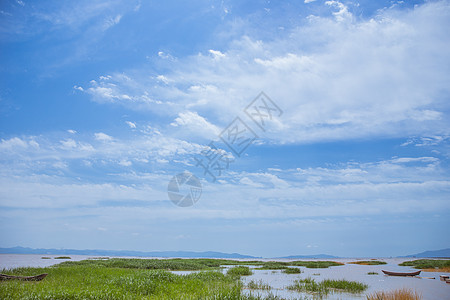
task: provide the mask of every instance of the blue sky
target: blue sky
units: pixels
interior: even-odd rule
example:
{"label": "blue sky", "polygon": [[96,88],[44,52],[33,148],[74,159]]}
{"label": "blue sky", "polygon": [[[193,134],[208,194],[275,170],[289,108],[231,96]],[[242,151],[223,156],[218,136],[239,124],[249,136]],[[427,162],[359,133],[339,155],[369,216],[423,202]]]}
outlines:
{"label": "blue sky", "polygon": [[[2,247],[22,246],[47,248],[216,251],[234,252],[267,257],[301,254],[327,253],[342,256],[393,256],[449,247],[450,179],[450,84],[450,1],[239,1],[235,0],[159,1],[45,1],[9,0],[0,3],[0,218]],[[201,198],[193,207],[179,208],[168,199],[167,186],[173,175],[186,171],[194,173],[204,184]],[[218,137],[237,116],[259,136],[238,158]],[[194,162],[212,140],[227,158],[235,160],[213,183]],[[249,119],[243,109],[263,90],[284,113],[268,121],[264,132]]]}

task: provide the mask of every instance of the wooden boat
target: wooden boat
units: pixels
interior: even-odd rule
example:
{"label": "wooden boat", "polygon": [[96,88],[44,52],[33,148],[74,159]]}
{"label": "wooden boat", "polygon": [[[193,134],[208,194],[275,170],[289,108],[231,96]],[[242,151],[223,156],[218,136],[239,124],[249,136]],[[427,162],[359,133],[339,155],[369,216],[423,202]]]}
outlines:
{"label": "wooden boat", "polygon": [[0,274],[0,281],[9,280],[13,280],[32,281],[39,281],[45,278],[45,277],[49,274],[46,273],[42,274],[34,276],[16,276],[12,275]]}
{"label": "wooden boat", "polygon": [[383,273],[390,276],[416,276],[420,274],[421,272],[420,270],[415,272],[394,272],[382,270]]}

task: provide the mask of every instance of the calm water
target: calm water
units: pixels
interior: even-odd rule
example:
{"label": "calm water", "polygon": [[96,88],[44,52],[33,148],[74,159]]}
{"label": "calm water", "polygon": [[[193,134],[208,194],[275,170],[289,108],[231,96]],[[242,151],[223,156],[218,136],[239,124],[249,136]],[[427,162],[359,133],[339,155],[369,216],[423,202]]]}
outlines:
{"label": "calm water", "polygon": [[[368,284],[369,288],[363,293],[359,295],[355,295],[339,293],[329,295],[324,299],[366,299],[365,295],[378,291],[388,291],[403,288],[412,289],[422,294],[424,300],[443,300],[450,299],[450,284],[440,281],[438,276],[443,273],[433,272],[422,272],[419,278],[385,276],[381,271],[382,269],[386,270],[407,272],[415,270],[408,267],[401,267],[397,265],[407,259],[379,259],[388,263],[387,265],[375,266],[368,266],[349,264],[342,266],[332,267],[325,269],[311,269],[300,267],[302,274],[285,274],[278,270],[274,271],[266,270],[253,270],[253,275],[242,277],[243,282],[246,283],[252,280],[258,281],[261,280],[269,285],[273,288],[271,292],[274,294],[287,299],[311,299],[311,295],[288,291],[285,287],[291,284],[297,279],[310,277],[320,281],[324,279],[343,279],[362,282]],[[0,268],[10,269],[20,267],[44,267],[57,264],[65,260],[53,259],[58,255],[44,255],[52,259],[41,259],[42,255],[0,254]],[[72,261],[77,261],[85,259],[94,258],[92,256],[76,255],[70,255]],[[253,291],[245,290],[246,293],[259,294],[264,295],[264,291]],[[346,263],[352,261],[356,259],[337,259],[336,261]],[[378,272],[380,275],[367,275],[368,272]],[[179,274],[185,274],[190,272],[173,272]],[[429,279],[424,277],[434,277],[437,279]],[[281,261],[290,261],[288,260],[278,260]]]}

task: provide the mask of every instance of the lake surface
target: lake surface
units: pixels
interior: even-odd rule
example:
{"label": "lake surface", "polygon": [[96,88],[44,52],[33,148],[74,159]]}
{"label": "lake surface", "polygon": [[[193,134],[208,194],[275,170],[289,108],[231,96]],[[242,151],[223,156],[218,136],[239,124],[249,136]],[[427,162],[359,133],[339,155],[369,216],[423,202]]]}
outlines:
{"label": "lake surface", "polygon": [[[244,284],[252,280],[269,284],[272,288],[271,293],[287,299],[312,299],[312,295],[301,293],[293,292],[286,289],[287,286],[292,284],[295,280],[310,277],[318,281],[325,279],[344,279],[354,281],[359,281],[370,286],[364,293],[357,295],[341,293],[336,293],[328,295],[323,299],[366,299],[366,295],[380,291],[389,291],[402,288],[412,289],[422,294],[424,300],[434,300],[439,299],[443,300],[450,299],[450,285],[444,282],[439,280],[439,275],[444,274],[440,272],[422,272],[419,277],[394,277],[384,275],[381,270],[385,270],[405,272],[414,271],[416,270],[409,267],[401,267],[397,264],[410,259],[389,258],[380,260],[387,262],[387,265],[370,266],[351,264],[323,269],[309,269],[304,267],[300,267],[302,274],[287,274],[283,273],[279,270],[255,270],[255,266],[250,266],[253,270],[253,275],[241,277]],[[0,254],[0,268],[4,269],[8,269],[20,267],[45,267],[57,264],[67,260],[54,258],[60,255],[10,254]],[[78,255],[68,255],[71,257],[70,261],[77,261],[92,258],[94,256]],[[269,292],[256,290],[245,290],[246,293],[265,295]],[[345,263],[357,260],[355,259],[334,259],[334,261]],[[265,260],[289,262],[291,260],[269,259],[263,259]],[[175,271],[176,274],[186,274],[191,272],[181,271]],[[380,273],[377,275],[367,275],[368,272],[375,272]],[[433,277],[437,279],[429,279],[424,277]],[[43,256],[51,258],[49,259],[42,259]],[[222,272],[226,272],[227,266]],[[311,259],[301,259],[304,260],[313,260]]]}

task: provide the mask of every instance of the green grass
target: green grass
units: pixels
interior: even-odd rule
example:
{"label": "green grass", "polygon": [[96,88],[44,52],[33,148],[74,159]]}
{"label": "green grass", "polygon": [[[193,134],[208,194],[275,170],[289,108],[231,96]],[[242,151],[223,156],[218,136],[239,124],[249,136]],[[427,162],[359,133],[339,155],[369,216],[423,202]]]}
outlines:
{"label": "green grass", "polygon": [[111,259],[100,260],[96,259],[94,260],[70,261],[64,262],[58,265],[62,267],[69,266],[89,266],[96,267],[119,268],[148,269],[178,270],[205,270],[219,268],[221,264],[220,260],[204,259],[134,259],[115,258]]}
{"label": "green grass", "polygon": [[259,268],[257,269],[264,270],[279,270],[286,269],[289,264],[290,263],[282,262],[269,261],[267,262],[263,262],[262,266]]}
{"label": "green grass", "polygon": [[247,283],[247,288],[250,289],[270,290],[271,288],[271,286],[269,284],[265,283],[261,280],[257,281],[251,280],[251,281]]}
{"label": "green grass", "polygon": [[296,266],[303,266],[309,268],[327,268],[331,266],[340,266],[345,264],[337,262],[331,261],[292,261],[294,262],[290,262],[289,265]]}
{"label": "green grass", "polygon": [[367,275],[377,275],[380,273],[374,272],[368,272]]}
{"label": "green grass", "polygon": [[71,257],[67,256],[57,256],[59,257],[55,257],[55,259],[71,259]]}
{"label": "green grass", "polygon": [[298,268],[287,268],[285,269],[281,272],[288,274],[300,274],[301,272],[302,271]]}
{"label": "green grass", "polygon": [[[332,262],[304,262],[298,261],[289,263],[254,261],[240,261],[217,259],[127,259],[116,258],[112,259],[92,259],[81,261],[66,261],[54,266],[45,268],[19,268],[11,270],[1,270],[2,273],[26,276],[48,273],[47,277],[39,282],[7,281],[0,282],[0,299],[56,299],[67,299],[72,300],[87,299],[201,299],[253,300],[260,299],[280,299],[270,293],[265,296],[243,295],[242,290],[243,286],[238,277],[253,274],[248,265],[251,265],[292,271],[288,269],[287,265],[297,264],[309,267],[326,267],[330,265],[339,265]],[[197,270],[201,272],[185,275],[177,275],[167,271],[170,270]],[[217,270],[221,265],[238,265],[232,268],[225,274]],[[261,289],[271,288],[262,282],[254,282],[249,285]],[[68,259],[66,256],[59,259]]]}
{"label": "green grass", "polygon": [[387,263],[383,261],[372,260],[370,261],[360,261],[350,262],[350,264],[369,265],[382,265],[387,264]]}
{"label": "green grass", "polygon": [[243,266],[236,266],[238,267],[234,267],[229,269],[228,268],[227,275],[234,276],[246,276],[251,275],[253,274],[249,267]]}
{"label": "green grass", "polygon": [[294,290],[300,292],[304,292],[322,295],[325,295],[329,293],[334,291],[338,292],[357,293],[361,293],[369,287],[365,284],[361,283],[352,281],[342,280],[331,280],[327,279],[320,282],[316,282],[315,279],[310,278],[307,278],[294,281],[294,284],[287,287],[290,290]]}
{"label": "green grass", "polygon": [[420,260],[407,261],[400,264],[398,265],[403,266],[412,266],[417,269],[446,269],[450,268],[450,260],[442,260],[422,259],[418,259]]}
{"label": "green grass", "polygon": [[[85,299],[165,299],[210,299],[245,300],[268,299],[279,299],[272,296],[262,297],[242,294],[242,284],[240,280],[236,280],[236,276],[226,275],[219,271],[203,271],[186,275],[177,275],[165,270],[150,270],[138,268],[122,268],[87,265],[67,265],[44,268],[21,268],[10,270],[2,270],[1,272],[13,275],[34,275],[48,272],[48,277],[39,282],[7,281],[0,282],[0,299],[22,299],[29,300],[34,299],[51,300],[68,299],[72,300]],[[260,288],[267,288],[261,283],[254,283]]]}
{"label": "green grass", "polygon": [[91,259],[79,261],[69,261],[59,264],[59,266],[80,266],[78,265],[101,267],[150,269],[179,270],[207,270],[216,269],[222,266],[232,265],[243,266],[253,265],[261,267],[257,269],[274,270],[282,270],[288,268],[288,266],[303,266],[309,268],[327,268],[331,266],[339,266],[344,264],[331,261],[297,261],[287,262],[265,261],[241,261],[222,259],[146,259],[135,259],[113,258],[111,259]]}

